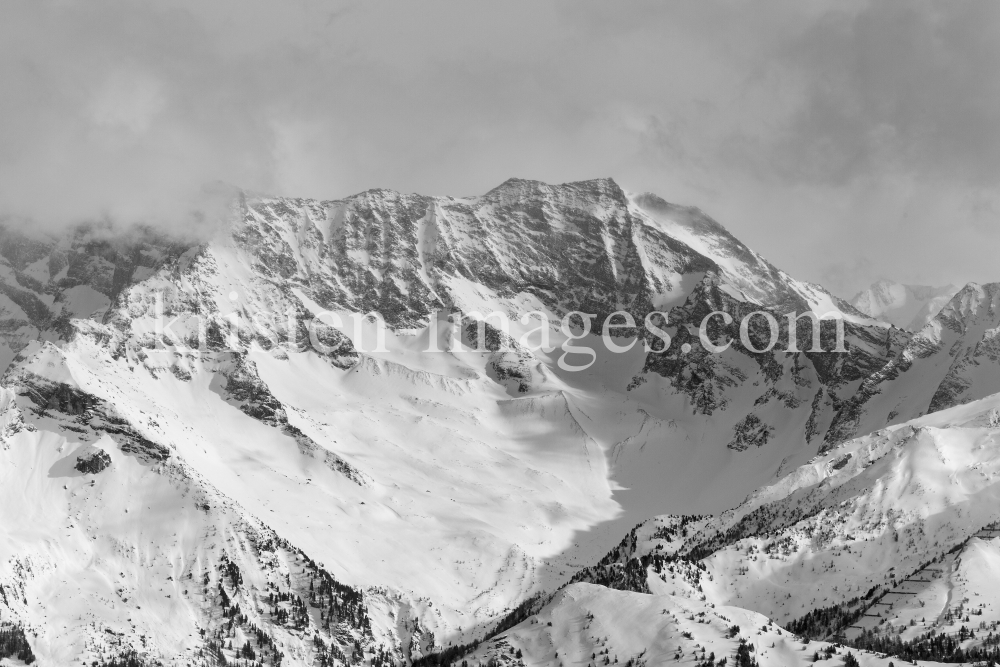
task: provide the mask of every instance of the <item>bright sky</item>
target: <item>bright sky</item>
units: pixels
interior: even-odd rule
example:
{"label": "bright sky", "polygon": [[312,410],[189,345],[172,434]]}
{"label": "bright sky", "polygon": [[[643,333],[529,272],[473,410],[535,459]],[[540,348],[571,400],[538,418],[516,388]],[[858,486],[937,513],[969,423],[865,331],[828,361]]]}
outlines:
{"label": "bright sky", "polygon": [[1000,3],[994,2],[617,2],[430,2],[337,4],[323,1],[167,0],[150,3],[63,0],[59,2],[6,2],[0,8],[0,212],[57,224],[99,216],[177,224],[203,184],[222,181],[255,191],[332,199],[377,186],[428,194],[479,195],[513,175],[556,183],[611,175],[627,190],[649,190],[677,203],[699,206],[781,268],[847,296],[879,277],[931,285],[1000,279]]}

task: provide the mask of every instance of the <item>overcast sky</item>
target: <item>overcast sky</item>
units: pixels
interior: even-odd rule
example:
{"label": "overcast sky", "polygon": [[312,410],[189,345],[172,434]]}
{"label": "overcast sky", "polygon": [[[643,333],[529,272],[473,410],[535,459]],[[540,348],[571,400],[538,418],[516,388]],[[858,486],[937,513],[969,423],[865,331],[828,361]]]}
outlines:
{"label": "overcast sky", "polygon": [[333,199],[378,186],[427,194],[481,194],[513,175],[556,183],[611,175],[627,190],[655,192],[671,201],[700,207],[781,268],[847,296],[877,278],[932,284],[1000,280],[1000,10],[998,2],[606,2],[438,2],[333,4],[329,2],[169,1],[146,3],[89,1],[7,2],[0,7],[0,211],[55,224],[100,216],[176,224],[201,186],[218,180],[261,192]]}

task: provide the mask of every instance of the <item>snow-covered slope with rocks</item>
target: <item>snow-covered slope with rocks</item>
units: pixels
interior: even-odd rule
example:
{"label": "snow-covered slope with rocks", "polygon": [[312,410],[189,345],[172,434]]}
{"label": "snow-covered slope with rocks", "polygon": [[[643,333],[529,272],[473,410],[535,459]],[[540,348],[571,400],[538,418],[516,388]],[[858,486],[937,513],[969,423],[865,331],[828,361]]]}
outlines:
{"label": "snow-covered slope with rocks", "polygon": [[[864,429],[863,410],[876,411],[887,392],[864,392],[920,341],[775,268],[698,210],[623,191],[610,179],[555,185],[512,179],[479,198],[425,197],[375,189],[340,201],[241,197],[208,238],[185,241],[150,230],[87,225],[53,236],[8,226],[0,234],[0,386],[0,623],[27,643],[41,664],[107,663],[126,658],[145,664],[281,663],[285,665],[400,664],[491,636],[520,618],[524,603],[558,594],[613,624],[618,608],[634,607],[637,620],[666,609],[677,618],[711,613],[688,560],[677,586],[623,593],[610,590],[590,571],[638,522],[660,514],[716,514],[740,504],[755,488],[795,478],[814,457]],[[594,314],[593,364],[579,372],[566,368],[589,360],[586,354],[564,354],[559,319],[572,310]],[[655,310],[671,344],[633,328],[619,329],[623,353],[609,351],[597,335],[606,316],[624,310],[639,324]],[[836,323],[823,322],[820,351],[813,351],[809,318],[798,319],[790,354],[785,313],[840,314],[846,351],[834,353]],[[718,612],[765,625],[758,612],[789,620],[764,602],[767,592],[724,603],[755,610]],[[782,322],[776,348],[762,353],[769,330],[761,315],[751,322],[749,347],[740,341],[739,320],[760,309]],[[980,397],[991,385],[976,359],[947,376],[969,381],[963,397]],[[622,662],[659,636],[663,618],[623,642]],[[709,337],[729,348],[715,355],[702,347],[697,327],[714,310],[734,319],[713,318]],[[739,639],[718,623],[698,642],[729,651]],[[510,332],[481,318],[495,311],[511,316]],[[955,322],[986,308],[970,296]],[[962,330],[987,340],[984,315]],[[684,529],[712,530],[708,519],[699,518]],[[565,638],[577,631],[552,619]],[[375,315],[388,323],[381,340]],[[543,329],[552,345],[538,349]]]}
{"label": "snow-covered slope with rocks", "polygon": [[849,301],[851,305],[868,316],[886,321],[897,327],[915,332],[927,325],[959,290],[952,285],[937,287],[903,284],[888,280],[880,280],[860,292]]}
{"label": "snow-covered slope with rocks", "polygon": [[[661,516],[640,524],[597,565],[582,571],[576,579],[598,585],[591,608],[600,609],[614,599],[603,586],[637,594],[631,605],[656,607],[669,618],[645,620],[652,627],[662,626],[656,643],[619,636],[613,646],[619,655],[637,656],[644,646],[697,652],[704,648],[733,656],[740,636],[753,640],[760,664],[798,664],[811,661],[817,642],[848,642],[862,664],[884,664],[878,653],[962,663],[960,649],[972,663],[975,650],[995,654],[1000,605],[994,584],[1000,553],[1000,396],[994,396],[882,430],[846,443],[752,494],[743,504],[716,517]],[[540,621],[565,615],[584,589],[570,587],[505,636],[534,648],[532,631]],[[749,634],[744,623],[732,637],[723,632],[734,608],[755,611],[770,620],[753,623]],[[762,659],[761,643],[771,642],[784,653],[771,663]],[[550,650],[575,650],[573,640],[551,639]],[[603,643],[581,638],[586,649]],[[698,627],[704,623],[714,627],[714,632]],[[786,637],[777,641],[765,631]],[[678,620],[676,606],[686,609]]]}
{"label": "snow-covered slope with rocks", "polygon": [[1000,284],[992,283],[984,285],[970,283],[957,293],[933,320],[911,338],[902,352],[864,382],[856,394],[841,410],[827,435],[828,440],[835,442],[857,434],[869,433],[886,425],[898,423],[952,406],[985,397],[1000,391],[1000,350],[997,335],[1000,330]]}

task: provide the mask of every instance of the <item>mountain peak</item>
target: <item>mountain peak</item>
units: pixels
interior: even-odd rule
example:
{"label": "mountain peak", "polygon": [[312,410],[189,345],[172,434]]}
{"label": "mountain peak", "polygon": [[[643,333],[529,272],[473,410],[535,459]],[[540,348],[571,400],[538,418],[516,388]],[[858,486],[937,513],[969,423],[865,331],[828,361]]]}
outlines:
{"label": "mountain peak", "polygon": [[854,296],[849,303],[861,312],[874,318],[883,320],[900,328],[912,331],[918,331],[932,319],[959,290],[951,284],[941,287],[903,284],[889,279],[880,279]]}
{"label": "mountain peak", "polygon": [[669,202],[654,193],[646,192],[631,196],[633,203],[650,213],[666,216],[695,233],[703,235],[708,234],[720,236],[737,241],[723,225],[712,218],[699,208],[694,206],[685,206]]}

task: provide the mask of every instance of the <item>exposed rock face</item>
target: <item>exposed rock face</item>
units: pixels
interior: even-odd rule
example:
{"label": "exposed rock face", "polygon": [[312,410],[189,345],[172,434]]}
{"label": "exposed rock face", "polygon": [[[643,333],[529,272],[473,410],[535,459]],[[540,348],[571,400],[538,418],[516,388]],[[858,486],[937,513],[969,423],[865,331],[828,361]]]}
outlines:
{"label": "exposed rock face", "polygon": [[[487,288],[503,298],[526,291],[554,309],[588,309],[601,313],[620,303],[630,306],[646,291],[646,278],[633,233],[639,232],[625,195],[613,181],[605,180],[555,186],[513,179],[481,197],[464,199],[424,197],[375,189],[341,201],[277,200],[246,201],[242,224],[234,232],[234,240],[254,259],[257,270],[273,279],[296,280],[311,299],[322,306],[360,312],[378,311],[393,327],[417,327],[434,308],[474,308],[451,288],[454,280],[465,280]],[[672,243],[677,249],[672,254],[682,272],[708,269],[708,265],[688,248]]]}
{"label": "exposed rock face", "polygon": [[57,420],[64,428],[77,433],[87,432],[108,434],[117,442],[121,451],[149,464],[165,461],[171,454],[169,448],[148,438],[112,405],[96,396],[66,382],[54,382],[27,369],[16,369],[5,377],[5,383],[26,400],[23,405],[30,412],[38,416]]}
{"label": "exposed rock face", "polygon": [[502,299],[529,293],[557,312],[580,310],[603,317],[620,308],[641,316],[670,302],[681,303],[686,295],[682,278],[713,272],[748,298],[775,308],[804,310],[824,305],[860,316],[853,308],[816,286],[794,281],[730,235],[720,225],[695,209],[673,206],[650,194],[630,197],[611,179],[556,185],[512,179],[483,196],[462,199],[408,195],[376,189],[339,201],[288,199],[247,200],[233,236],[238,246],[249,254],[257,271],[273,280],[293,280],[320,306],[362,312],[377,310],[394,327],[418,326],[433,308],[475,308],[456,288],[464,280],[489,289]]}
{"label": "exposed rock face", "polygon": [[774,429],[761,421],[755,414],[751,413],[741,420],[734,429],[734,439],[726,446],[737,451],[744,451],[752,446],[760,447],[766,445],[772,434]]}
{"label": "exposed rock face", "polygon": [[[769,435],[790,422],[806,422],[803,437],[806,443],[820,442],[844,404],[851,399],[864,381],[900,352],[907,337],[903,331],[848,321],[843,323],[845,352],[837,354],[837,322],[829,320],[819,322],[821,352],[814,352],[813,322],[805,316],[795,322],[795,353],[790,353],[787,313],[734,298],[720,279],[709,275],[696,286],[683,305],[670,309],[667,330],[671,335],[670,345],[664,354],[648,354],[643,373],[633,381],[637,387],[651,372],[666,377],[675,390],[688,396],[692,410],[710,417],[720,411],[738,411],[743,414],[733,428],[736,435],[729,448],[745,451],[747,418],[754,424],[752,442],[758,446],[767,442]],[[699,326],[713,312],[729,314],[731,321],[728,325],[720,314],[708,319],[706,333],[714,345],[729,347],[722,353],[711,352],[701,344]],[[772,339],[771,327],[763,315],[754,315],[748,322],[747,334],[751,348],[742,343],[740,329],[743,319],[757,310],[769,313],[778,324],[777,335]],[[774,341],[771,350],[763,351]]]}
{"label": "exposed rock face", "polygon": [[505,386],[512,395],[521,394],[528,392],[536,375],[541,372],[537,360],[530,350],[526,349],[509,335],[504,333],[488,322],[482,321],[470,321],[462,329],[463,343],[474,349],[488,351],[489,355],[486,364],[487,375],[499,384]]}
{"label": "exposed rock face", "polygon": [[78,457],[75,469],[86,474],[96,475],[106,469],[111,463],[111,458],[104,450],[98,449]]}

